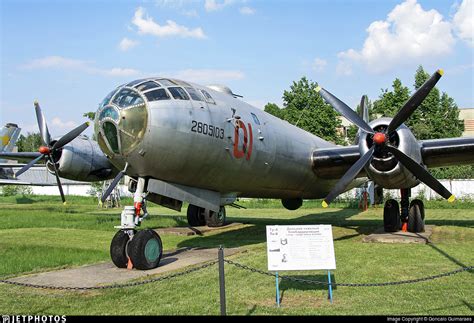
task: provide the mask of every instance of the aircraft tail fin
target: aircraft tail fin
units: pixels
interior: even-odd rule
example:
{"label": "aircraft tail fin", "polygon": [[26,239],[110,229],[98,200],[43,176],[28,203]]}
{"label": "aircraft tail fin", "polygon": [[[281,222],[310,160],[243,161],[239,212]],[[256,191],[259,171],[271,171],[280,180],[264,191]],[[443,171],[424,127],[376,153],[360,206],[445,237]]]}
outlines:
{"label": "aircraft tail fin", "polygon": [[12,152],[15,145],[19,137],[21,129],[15,124],[11,123],[7,123],[0,131],[0,152]]}

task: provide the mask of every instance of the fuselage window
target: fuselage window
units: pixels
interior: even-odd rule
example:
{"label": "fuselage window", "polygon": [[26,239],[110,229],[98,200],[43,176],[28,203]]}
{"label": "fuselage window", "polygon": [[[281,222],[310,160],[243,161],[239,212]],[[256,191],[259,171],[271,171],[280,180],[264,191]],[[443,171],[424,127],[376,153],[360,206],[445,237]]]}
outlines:
{"label": "fuselage window", "polygon": [[189,100],[189,97],[186,92],[182,88],[178,87],[169,87],[168,89],[171,93],[174,99],[179,100]]}
{"label": "fuselage window", "polygon": [[118,122],[119,118],[119,116],[118,112],[115,108],[108,106],[110,107],[105,108],[100,114],[99,119],[110,118]]}
{"label": "fuselage window", "polygon": [[137,79],[139,80],[135,80],[131,82],[126,85],[128,87],[133,87],[133,86],[143,82],[146,80],[144,79]]}
{"label": "fuselage window", "polygon": [[160,83],[164,86],[173,86],[177,85],[176,83],[170,80],[166,79],[158,79],[157,81]]}
{"label": "fuselage window", "polygon": [[206,91],[205,90],[201,90],[201,91],[205,97],[206,101],[207,102],[212,104],[216,104],[214,100],[210,94]]}
{"label": "fuselage window", "polygon": [[113,103],[122,108],[138,104],[143,103],[143,100],[140,95],[134,91],[130,89],[122,89],[115,97],[113,101]]}
{"label": "fuselage window", "polygon": [[152,81],[148,81],[146,82],[141,84],[135,87],[140,91],[144,91],[159,87],[161,87],[158,84]]}
{"label": "fuselage window", "polygon": [[166,89],[156,89],[158,90],[153,90],[144,94],[146,97],[148,101],[168,100],[171,99],[165,90]]}
{"label": "fuselage window", "polygon": [[194,88],[190,87],[185,87],[185,88],[193,100],[198,101],[204,101],[204,99]]}
{"label": "fuselage window", "polygon": [[103,107],[108,104],[110,100],[116,92],[118,90],[116,89],[114,90],[107,95],[106,97],[99,106],[99,109]]}
{"label": "fuselage window", "polygon": [[257,116],[253,113],[251,113],[252,116],[255,123],[255,124],[260,125],[260,122]]}

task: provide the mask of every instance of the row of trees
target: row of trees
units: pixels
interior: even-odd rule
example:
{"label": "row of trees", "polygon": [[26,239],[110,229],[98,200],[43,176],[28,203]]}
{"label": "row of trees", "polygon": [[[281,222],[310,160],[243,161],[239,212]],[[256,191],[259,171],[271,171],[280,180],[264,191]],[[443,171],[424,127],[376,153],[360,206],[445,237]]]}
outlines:
{"label": "row of trees", "polygon": [[[268,103],[265,107],[265,111],[324,139],[339,144],[347,144],[343,134],[335,129],[341,126],[340,115],[315,92],[317,84],[304,77],[297,82],[293,82],[289,91],[283,91],[283,109],[272,103]],[[461,136],[464,129],[464,122],[459,119],[459,110],[453,99],[445,92],[441,92],[435,86],[422,103],[405,123],[419,140],[457,137]],[[397,113],[412,94],[408,86],[403,85],[400,79],[396,78],[393,82],[391,89],[382,89],[378,99],[373,102],[369,101],[368,107],[370,120],[382,117],[392,117]],[[474,166],[456,166],[448,168],[433,169],[433,174],[439,178],[474,178]],[[413,86],[415,92],[430,76],[420,65],[415,73]],[[347,132],[350,142],[354,141],[358,128],[352,124]],[[357,111],[361,110],[358,105]]]}

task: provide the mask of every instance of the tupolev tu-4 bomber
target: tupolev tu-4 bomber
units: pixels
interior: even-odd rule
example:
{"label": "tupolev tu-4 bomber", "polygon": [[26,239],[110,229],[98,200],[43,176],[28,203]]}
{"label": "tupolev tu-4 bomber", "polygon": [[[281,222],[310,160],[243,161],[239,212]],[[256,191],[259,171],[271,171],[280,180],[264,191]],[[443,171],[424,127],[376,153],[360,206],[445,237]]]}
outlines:
{"label": "tupolev tu-4 bomber", "polygon": [[438,70],[412,95],[393,118],[381,118],[368,122],[366,98],[362,98],[360,115],[324,88],[319,87],[315,89],[327,103],[359,128],[355,145],[339,146],[324,140],[246,103],[225,86],[204,86],[169,78],[149,78],[136,80],[118,87],[107,95],[96,112],[94,124],[95,141],[81,134],[90,124],[84,123],[60,138],[52,138],[48,130],[47,122],[37,101],[34,105],[43,146],[36,152],[24,153],[2,152],[0,158],[25,160],[30,161],[14,175],[20,175],[40,160],[45,160],[48,170],[56,176],[61,198],[65,201],[60,178],[92,182],[114,179],[101,198],[104,202],[125,174],[130,177],[128,188],[134,197],[134,206],[124,206],[119,227],[111,243],[110,250],[113,263],[120,268],[131,266],[143,270],[157,267],[161,259],[163,249],[161,239],[154,230],[138,228],[147,214],[146,201],[180,211],[184,202],[188,202],[187,219],[190,226],[206,225],[215,227],[224,225],[226,216],[225,206],[234,204],[238,197],[281,199],[283,206],[290,210],[297,210],[305,199],[324,199],[322,203],[326,208],[339,194],[370,180],[384,189],[401,189],[400,204],[393,199],[386,201],[383,213],[384,230],[390,232],[401,230],[415,232],[423,232],[425,212],[422,201],[417,199],[410,200],[410,189],[422,182],[451,203],[456,197],[428,172],[428,168],[474,163],[474,137],[425,140],[418,140],[404,123],[413,113],[440,79],[444,71]]}

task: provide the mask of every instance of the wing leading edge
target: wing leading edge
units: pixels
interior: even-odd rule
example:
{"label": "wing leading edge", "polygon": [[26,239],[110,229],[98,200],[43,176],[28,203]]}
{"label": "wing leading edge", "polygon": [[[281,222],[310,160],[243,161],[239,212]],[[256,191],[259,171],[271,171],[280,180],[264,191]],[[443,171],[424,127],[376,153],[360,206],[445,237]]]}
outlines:
{"label": "wing leading edge", "polygon": [[[463,137],[460,138],[436,139],[419,141],[423,163],[429,168],[474,164],[474,137]],[[312,157],[313,161],[312,166],[314,171],[318,177],[326,179],[338,179],[344,175],[347,171],[360,157],[359,146],[355,145],[351,146],[344,146],[333,148],[316,149],[313,153]],[[363,169],[356,177],[363,177],[367,176]]]}

